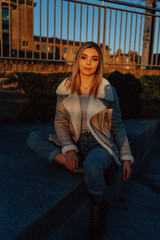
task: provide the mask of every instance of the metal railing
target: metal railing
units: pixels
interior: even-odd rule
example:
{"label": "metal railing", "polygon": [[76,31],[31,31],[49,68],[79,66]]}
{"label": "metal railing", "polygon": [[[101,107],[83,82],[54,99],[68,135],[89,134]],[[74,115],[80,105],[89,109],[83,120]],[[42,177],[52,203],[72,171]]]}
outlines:
{"label": "metal railing", "polygon": [[160,11],[150,7],[148,8],[122,3],[118,5],[116,1],[101,1],[95,1],[95,3],[90,3],[83,1],[73,0],[0,0],[0,59],[13,59],[33,61],[44,61],[56,63],[72,64],[74,56],[81,43],[87,41],[93,41],[98,43],[102,48],[105,65],[111,65],[115,66],[120,65],[126,68],[143,68],[141,67],[160,68]]}

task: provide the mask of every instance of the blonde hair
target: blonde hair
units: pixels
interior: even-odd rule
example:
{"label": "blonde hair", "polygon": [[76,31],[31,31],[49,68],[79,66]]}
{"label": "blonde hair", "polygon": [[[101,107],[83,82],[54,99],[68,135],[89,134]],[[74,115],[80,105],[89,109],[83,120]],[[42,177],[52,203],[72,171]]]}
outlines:
{"label": "blonde hair", "polygon": [[98,44],[97,44],[93,42],[86,42],[84,43],[83,43],[77,52],[75,58],[74,62],[73,67],[72,75],[69,77],[67,82],[66,83],[66,88],[71,90],[71,94],[73,94],[75,93],[79,95],[81,94],[80,89],[81,81],[80,77],[79,62],[82,54],[84,50],[88,48],[92,48],[96,49],[99,55],[99,64],[96,71],[94,80],[90,91],[89,95],[96,97],[99,91],[102,81],[103,62],[103,59],[101,50]]}

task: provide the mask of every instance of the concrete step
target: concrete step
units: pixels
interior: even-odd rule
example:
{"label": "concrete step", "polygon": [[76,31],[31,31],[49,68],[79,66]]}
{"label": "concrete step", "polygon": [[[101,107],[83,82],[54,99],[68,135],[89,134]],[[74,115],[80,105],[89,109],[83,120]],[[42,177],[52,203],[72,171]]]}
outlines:
{"label": "concrete step", "polygon": [[160,239],[160,233],[159,229],[160,225],[160,171],[160,139],[154,139],[155,143],[149,152],[149,153],[145,159],[146,164],[143,166],[143,170],[139,172],[133,177],[127,192],[124,199],[118,202],[116,207],[112,209],[108,212],[108,224],[106,232],[101,240],[124,240],[122,239],[141,240],[143,239],[148,240],[156,240]]}
{"label": "concrete step", "polygon": [[[1,136],[0,143],[1,148],[0,163],[0,176],[1,180],[0,191],[2,194],[0,198],[0,209],[2,209],[0,216],[0,240],[46,240],[71,240],[86,239],[87,226],[88,222],[88,196],[86,192],[82,176],[75,175],[60,166],[55,164],[51,167],[48,162],[31,152],[26,145],[25,140],[29,132],[34,130],[38,130],[46,132],[51,132],[52,124],[31,124],[27,126],[23,124],[19,125],[0,125]],[[159,120],[127,120],[125,124],[133,154],[135,156],[134,173],[135,175],[144,163],[144,156],[150,149],[153,142],[153,138],[158,135]],[[110,187],[106,194],[107,199],[109,199],[110,207],[114,207],[115,200],[122,197],[127,188],[127,184],[123,184],[117,181],[115,187]],[[119,178],[119,171],[116,177]]]}
{"label": "concrete step", "polygon": [[0,120],[8,120],[12,119],[16,117],[20,111],[21,107],[22,96],[21,92],[17,91],[9,90],[0,90]]}
{"label": "concrete step", "polygon": [[[135,158],[135,162],[133,166],[133,174],[129,181],[125,183],[119,181],[121,173],[121,169],[117,174],[116,179],[116,185],[113,187],[107,187],[105,197],[110,205],[110,209],[114,209],[119,201],[124,198],[126,192],[134,176],[138,174],[141,170],[143,166],[147,164],[148,159],[146,157],[155,143],[156,139],[160,136],[160,122],[153,120],[148,121],[148,120],[132,120],[128,121],[125,121],[125,126],[130,143],[133,154]],[[48,240],[79,240],[84,239],[82,240],[87,240],[88,221],[89,209],[89,202],[87,198],[86,201],[76,210],[74,214],[63,223],[57,231],[52,234]]]}

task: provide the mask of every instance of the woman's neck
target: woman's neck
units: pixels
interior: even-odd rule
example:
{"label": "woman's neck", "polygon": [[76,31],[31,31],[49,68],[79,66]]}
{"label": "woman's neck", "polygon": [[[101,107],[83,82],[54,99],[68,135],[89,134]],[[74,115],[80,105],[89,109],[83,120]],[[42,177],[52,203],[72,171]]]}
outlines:
{"label": "woman's neck", "polygon": [[81,82],[85,84],[89,83],[93,84],[92,83],[95,77],[95,74],[91,75],[92,76],[87,76],[80,73]]}
{"label": "woman's neck", "polygon": [[93,75],[90,76],[80,75],[81,79],[81,88],[80,86],[81,93],[82,95],[89,94],[92,86],[93,81],[95,76]]}

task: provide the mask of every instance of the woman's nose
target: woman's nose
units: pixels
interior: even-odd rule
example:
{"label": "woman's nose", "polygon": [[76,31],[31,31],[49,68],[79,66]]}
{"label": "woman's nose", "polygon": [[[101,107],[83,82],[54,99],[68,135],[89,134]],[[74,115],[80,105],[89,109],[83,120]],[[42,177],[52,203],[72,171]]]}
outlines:
{"label": "woman's nose", "polygon": [[89,64],[91,64],[91,59],[87,59],[87,64],[91,65]]}

